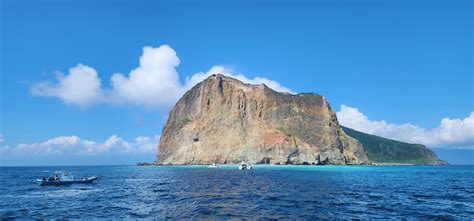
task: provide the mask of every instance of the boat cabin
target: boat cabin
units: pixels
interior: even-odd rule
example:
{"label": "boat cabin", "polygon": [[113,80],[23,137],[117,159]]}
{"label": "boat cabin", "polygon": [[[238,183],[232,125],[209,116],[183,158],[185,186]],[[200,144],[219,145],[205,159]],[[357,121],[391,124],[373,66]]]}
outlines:
{"label": "boat cabin", "polygon": [[68,173],[70,172],[64,171],[57,171],[54,173],[56,178],[57,176],[59,179],[59,181],[73,181],[74,179],[74,177],[73,176]]}

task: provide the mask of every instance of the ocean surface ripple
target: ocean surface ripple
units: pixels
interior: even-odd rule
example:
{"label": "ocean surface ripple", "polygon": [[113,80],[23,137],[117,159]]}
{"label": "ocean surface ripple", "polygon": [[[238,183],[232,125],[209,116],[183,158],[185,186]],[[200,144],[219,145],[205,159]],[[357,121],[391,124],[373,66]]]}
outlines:
{"label": "ocean surface ripple", "polygon": [[[228,165],[215,169],[199,166],[154,166],[148,167],[126,166],[80,166],[58,167],[0,167],[0,219],[21,218],[50,219],[62,218],[67,219],[153,218],[164,219],[197,219],[202,218],[233,219],[376,219],[380,218],[411,219],[474,219],[474,166],[271,166],[257,165],[254,170],[242,171],[237,170],[237,166]],[[34,183],[35,179],[48,176],[57,170],[67,170],[77,177],[94,175],[102,177],[95,184],[62,186],[40,186]]]}

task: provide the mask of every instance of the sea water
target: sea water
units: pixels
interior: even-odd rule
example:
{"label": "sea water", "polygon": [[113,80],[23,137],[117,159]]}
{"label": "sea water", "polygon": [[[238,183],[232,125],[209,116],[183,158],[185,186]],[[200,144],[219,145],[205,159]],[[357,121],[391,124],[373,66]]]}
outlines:
{"label": "sea water", "polygon": [[[233,218],[256,219],[340,219],[359,218],[364,219],[383,218],[434,219],[474,219],[474,166],[254,166],[253,170],[239,171],[236,164],[215,169],[204,166],[151,166],[147,167],[127,166],[75,166],[53,167],[0,167],[0,218],[64,218],[68,219],[137,218],[177,219],[182,218],[205,218],[228,219]],[[65,186],[40,186],[33,182],[38,178],[47,177],[57,170],[67,170],[77,177],[96,175],[101,177],[96,183]]]}

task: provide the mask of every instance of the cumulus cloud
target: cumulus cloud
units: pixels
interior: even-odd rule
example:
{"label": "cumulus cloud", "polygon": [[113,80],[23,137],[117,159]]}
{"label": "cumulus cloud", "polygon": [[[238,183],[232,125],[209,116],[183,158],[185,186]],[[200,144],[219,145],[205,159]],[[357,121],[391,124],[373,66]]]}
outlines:
{"label": "cumulus cloud", "polygon": [[451,147],[474,148],[474,112],[471,112],[469,116],[463,119],[458,119],[442,118],[438,127],[431,129],[426,129],[410,123],[402,124],[397,124],[389,123],[383,120],[379,121],[374,121],[370,119],[356,108],[341,105],[341,108],[337,115],[339,122],[343,125],[363,132],[388,138],[413,143],[419,143],[431,147]]}
{"label": "cumulus cloud", "polygon": [[195,85],[208,77],[213,74],[222,74],[239,80],[245,83],[250,84],[264,84],[276,91],[283,92],[292,93],[296,93],[283,86],[277,82],[263,77],[256,77],[252,79],[247,78],[244,74],[233,74],[232,71],[227,69],[222,66],[214,66],[206,72],[200,72],[186,78],[184,87],[185,91],[188,90]]}
{"label": "cumulus cloud", "polygon": [[32,95],[54,97],[61,99],[65,103],[85,107],[91,106],[95,104],[103,103],[140,106],[149,109],[159,109],[166,110],[170,107],[190,88],[210,75],[219,73],[233,77],[250,84],[264,84],[277,91],[294,93],[289,89],[284,87],[277,82],[263,77],[256,77],[251,79],[242,74],[235,74],[221,66],[217,66],[211,67],[207,72],[199,72],[185,78],[184,83],[181,83],[179,74],[176,69],[180,65],[180,60],[175,51],[169,45],[163,45],[157,48],[149,47],[143,47],[143,53],[139,60],[139,66],[126,75],[119,73],[113,74],[110,80],[110,88],[104,89],[101,85],[101,79],[98,77],[97,72],[94,68],[80,64],[70,69],[68,75],[58,74],[56,83],[46,82],[35,83],[31,89]]}
{"label": "cumulus cloud", "polygon": [[35,83],[31,89],[32,94],[40,96],[56,97],[60,99],[65,103],[75,105],[82,107],[87,107],[98,103],[103,100],[103,93],[101,87],[101,81],[97,74],[96,70],[88,66],[79,63],[78,65],[69,69],[69,74],[65,75],[61,73],[57,73],[56,77],[57,83],[45,82]]}
{"label": "cumulus cloud", "polygon": [[79,137],[74,135],[72,136],[61,136],[50,139],[43,142],[28,144],[19,144],[13,147],[4,146],[0,144],[0,153],[3,155],[21,155],[23,154],[45,156],[54,155],[101,155],[105,154],[109,155],[120,154],[154,154],[159,141],[159,136],[151,137],[143,137],[141,136],[136,138],[132,141],[127,141],[116,135],[113,135],[103,142],[99,142],[82,139]]}
{"label": "cumulus cloud", "polygon": [[140,65],[129,73],[128,77],[118,73],[114,74],[111,79],[111,83],[112,89],[110,95],[110,101],[124,104],[128,103],[149,108],[153,108],[166,107],[174,104],[182,93],[182,89],[179,80],[179,75],[175,68],[181,63],[175,52],[169,45],[164,45],[157,48],[148,47],[144,47],[142,56],[140,58]]}

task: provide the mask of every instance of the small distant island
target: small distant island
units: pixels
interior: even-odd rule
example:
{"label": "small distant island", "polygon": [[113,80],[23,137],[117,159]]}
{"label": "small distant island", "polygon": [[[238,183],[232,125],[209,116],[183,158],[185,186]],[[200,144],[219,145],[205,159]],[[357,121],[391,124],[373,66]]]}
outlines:
{"label": "small distant island", "polygon": [[314,93],[306,93],[294,94],[277,92],[263,84],[259,85],[246,84],[236,79],[219,74],[209,77],[186,92],[169,113],[169,117],[162,133],[155,162],[136,164],[140,166],[156,165],[220,164],[238,163],[244,161],[254,164],[289,164],[312,165],[349,165],[384,164],[418,164],[443,165],[447,163],[442,161],[430,150],[422,145],[405,143],[367,134],[340,126],[336,116],[325,97]]}

